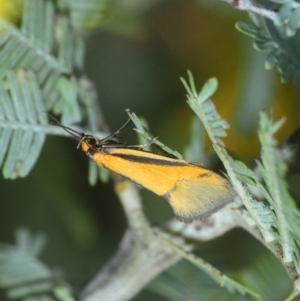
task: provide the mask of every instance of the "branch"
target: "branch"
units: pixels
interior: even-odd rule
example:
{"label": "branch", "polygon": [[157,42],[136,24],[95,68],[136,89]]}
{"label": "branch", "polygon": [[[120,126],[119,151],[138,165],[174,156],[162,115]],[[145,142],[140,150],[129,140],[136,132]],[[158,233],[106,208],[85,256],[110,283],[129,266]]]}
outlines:
{"label": "branch", "polygon": [[150,226],[144,214],[139,193],[136,185],[129,181],[123,179],[117,175],[113,175],[115,182],[115,190],[119,197],[124,209],[129,225],[123,237],[118,250],[108,263],[106,264],[84,290],[80,300],[85,301],[108,300],[112,301],[121,300],[129,300],[144,288],[151,280],[181,259],[183,255],[189,258],[187,251],[191,251],[194,247],[190,244],[186,243],[186,239],[192,239],[202,241],[207,241],[215,238],[221,235],[235,227],[242,227],[259,239],[260,235],[259,231],[241,215],[239,210],[234,209],[228,206],[217,212],[206,220],[200,221],[190,224],[184,224],[174,219],[160,228]]}
{"label": "branch", "polygon": [[[111,300],[109,301],[120,300],[129,300],[141,290],[147,284],[155,277],[170,266],[180,260],[181,256],[160,242],[157,238],[152,228],[150,227],[142,210],[141,199],[136,186],[131,182],[113,174],[115,182],[115,190],[119,197],[125,211],[129,225],[123,237],[118,250],[111,260],[104,266],[98,274],[85,289],[81,296],[81,301]],[[185,246],[185,240],[176,238],[171,241],[186,250],[190,250],[191,246]]]}
{"label": "branch", "polygon": [[276,15],[276,12],[273,11],[265,8],[260,7],[256,5],[255,5],[248,0],[220,0],[229,4],[235,8],[239,10],[248,11],[266,18],[271,20],[275,20],[274,19]]}

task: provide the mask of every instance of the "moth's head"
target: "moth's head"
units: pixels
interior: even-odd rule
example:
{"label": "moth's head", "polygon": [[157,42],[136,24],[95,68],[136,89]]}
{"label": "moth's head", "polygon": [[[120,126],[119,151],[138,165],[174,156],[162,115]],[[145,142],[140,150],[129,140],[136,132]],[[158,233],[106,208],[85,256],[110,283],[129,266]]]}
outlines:
{"label": "moth's head", "polygon": [[83,135],[80,140],[78,144],[77,148],[81,148],[84,152],[88,151],[91,148],[93,148],[101,146],[101,141],[100,139],[95,137],[91,135]]}

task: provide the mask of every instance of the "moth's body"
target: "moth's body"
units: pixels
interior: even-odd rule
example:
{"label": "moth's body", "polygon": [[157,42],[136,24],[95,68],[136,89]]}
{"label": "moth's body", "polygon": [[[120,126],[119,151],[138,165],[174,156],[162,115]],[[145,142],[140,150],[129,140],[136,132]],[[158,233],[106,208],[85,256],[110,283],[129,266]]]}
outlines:
{"label": "moth's body", "polygon": [[89,138],[85,139],[83,138],[80,143],[80,147],[85,151],[88,157],[99,166],[102,166],[133,181],[158,195],[167,199],[178,219],[184,222],[190,222],[196,219],[202,219],[207,217],[234,199],[232,189],[226,180],[217,174],[197,165],[188,162],[184,160],[170,158],[156,154],[135,149],[129,148],[102,146],[101,144],[91,145],[89,142]]}
{"label": "moth's body", "polygon": [[167,200],[173,209],[175,214],[178,219],[184,222],[190,222],[194,220],[206,218],[233,200],[234,192],[230,184],[224,178],[209,170],[184,160],[171,158],[137,149],[137,146],[127,146],[114,140],[122,132],[126,129],[130,122],[130,118],[119,130],[103,139],[81,133],[57,123],[56,124],[64,129],[79,140],[78,148],[79,146],[94,163],[108,169],[133,181]]}

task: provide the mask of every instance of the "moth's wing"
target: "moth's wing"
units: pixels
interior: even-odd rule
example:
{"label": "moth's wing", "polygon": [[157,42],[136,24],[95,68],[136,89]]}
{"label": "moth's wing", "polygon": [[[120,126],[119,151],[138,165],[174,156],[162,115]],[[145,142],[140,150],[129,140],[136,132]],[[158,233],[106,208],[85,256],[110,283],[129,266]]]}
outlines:
{"label": "moth's wing", "polygon": [[190,222],[197,219],[203,219],[209,216],[233,200],[234,196],[234,191],[228,182],[224,179],[216,174],[212,173],[213,179],[211,178],[199,180],[200,179],[182,179],[177,181],[174,188],[167,194],[163,197],[167,198],[172,208],[177,219],[186,223]]}

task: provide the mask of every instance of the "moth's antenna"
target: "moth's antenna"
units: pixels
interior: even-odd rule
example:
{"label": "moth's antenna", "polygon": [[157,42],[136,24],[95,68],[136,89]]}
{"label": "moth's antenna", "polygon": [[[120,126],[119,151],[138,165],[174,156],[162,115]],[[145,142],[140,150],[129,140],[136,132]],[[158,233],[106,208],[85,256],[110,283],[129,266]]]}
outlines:
{"label": "moth's antenna", "polygon": [[68,133],[78,139],[80,139],[86,134],[78,132],[75,130],[71,128],[65,126],[58,121],[55,117],[48,113],[49,116],[52,121],[50,123],[55,126],[61,127],[62,128]]}

